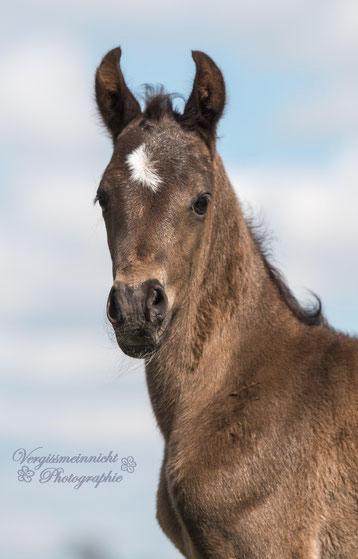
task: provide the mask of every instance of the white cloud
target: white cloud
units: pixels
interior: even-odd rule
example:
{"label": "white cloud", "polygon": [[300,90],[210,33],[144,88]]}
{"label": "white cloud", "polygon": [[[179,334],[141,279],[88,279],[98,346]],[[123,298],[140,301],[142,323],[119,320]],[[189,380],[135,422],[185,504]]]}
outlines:
{"label": "white cloud", "polygon": [[22,141],[30,146],[40,141],[45,147],[49,141],[58,144],[77,145],[77,152],[82,146],[84,141],[95,134],[95,125],[93,97],[93,78],[86,73],[88,62],[86,55],[76,42],[64,41],[62,43],[39,38],[26,43],[18,42],[5,49],[2,49],[0,61],[2,72],[2,86],[0,92],[0,116],[2,131],[8,138],[15,137],[18,144]]}
{"label": "white cloud", "polygon": [[2,336],[0,345],[3,373],[3,380],[21,382],[34,386],[39,382],[43,387],[69,384],[74,387],[82,383],[93,383],[101,379],[104,382],[134,365],[123,357],[118,348],[105,337],[105,333],[99,331],[95,323],[91,332],[86,332],[83,328],[59,330],[51,328],[33,333],[29,331],[12,333]]}
{"label": "white cloud", "polygon": [[71,321],[81,320],[81,315],[85,315],[94,301],[100,301],[104,313],[106,293],[111,285],[111,266],[106,244],[105,230],[98,207],[93,207],[92,202],[96,187],[96,183],[90,175],[85,172],[79,177],[74,174],[60,174],[52,173],[47,169],[44,174],[26,176],[19,172],[12,189],[12,208],[4,214],[0,227],[2,242],[3,289],[0,294],[0,303],[3,319],[18,320],[31,312],[39,315],[51,313],[54,319],[66,310]]}
{"label": "white cloud", "polygon": [[[255,39],[261,51],[276,58],[269,63],[281,63],[292,64],[304,61],[307,65],[316,68],[317,62],[330,71],[340,65],[352,65],[356,59],[358,44],[358,6],[354,0],[349,0],[343,3],[338,0],[331,1],[319,0],[313,3],[308,0],[297,0],[290,2],[283,0],[275,0],[268,2],[258,0],[250,3],[251,27],[246,32],[256,31]],[[259,33],[263,34],[260,42]],[[264,3],[267,9],[262,9]]]}
{"label": "white cloud", "polygon": [[1,398],[1,408],[6,420],[0,427],[0,436],[7,440],[23,441],[23,446],[30,441],[43,441],[45,446],[60,444],[82,448],[99,446],[103,448],[110,446],[117,448],[120,444],[130,443],[134,444],[159,441],[159,436],[149,403],[143,405],[140,398],[132,398],[131,401],[116,400],[97,396],[58,398],[53,394],[45,398],[41,397],[23,398]]}
{"label": "white cloud", "polygon": [[[60,545],[63,545],[64,537],[63,532],[56,521],[44,512],[39,512],[32,507],[31,514],[29,510],[23,510],[23,512],[20,507],[16,510],[6,510],[0,517],[0,537],[2,544],[2,552],[4,556],[17,558],[18,557],[48,557],[53,554],[54,549]],[[14,503],[9,503],[10,507]]]}
{"label": "white cloud", "polygon": [[355,76],[336,77],[335,82],[325,89],[324,85],[317,91],[312,92],[308,98],[307,94],[303,99],[302,96],[290,100],[290,107],[282,111],[281,118],[285,132],[289,130],[291,135],[304,135],[305,139],[327,138],[333,138],[335,142],[343,140],[357,141],[358,137],[358,81]]}

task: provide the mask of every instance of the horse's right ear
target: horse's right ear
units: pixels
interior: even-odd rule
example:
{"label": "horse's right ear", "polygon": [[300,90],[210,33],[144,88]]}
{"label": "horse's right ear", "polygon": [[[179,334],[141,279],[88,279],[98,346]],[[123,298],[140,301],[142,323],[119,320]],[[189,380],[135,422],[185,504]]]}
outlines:
{"label": "horse's right ear", "polygon": [[97,104],[102,118],[111,135],[114,143],[120,133],[130,121],[141,113],[141,109],[139,104],[132,93],[127,86],[120,68],[121,49],[118,47],[108,52],[102,60],[96,72],[95,83],[95,91]]}

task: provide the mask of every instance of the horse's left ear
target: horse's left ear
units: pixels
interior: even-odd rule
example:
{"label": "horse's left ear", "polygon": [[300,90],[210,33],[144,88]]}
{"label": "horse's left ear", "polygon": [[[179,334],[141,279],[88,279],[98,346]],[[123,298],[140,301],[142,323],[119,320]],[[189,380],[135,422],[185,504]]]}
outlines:
{"label": "horse's left ear", "polygon": [[118,47],[108,52],[102,60],[96,72],[95,85],[96,101],[103,120],[107,128],[111,134],[114,142],[119,134],[131,120],[141,113],[140,105],[132,93],[127,86],[120,68],[121,49]]}
{"label": "horse's left ear", "polygon": [[209,56],[200,51],[192,51],[192,56],[196,65],[196,73],[191,94],[186,104],[181,120],[183,125],[199,132],[211,149],[215,147],[216,131],[216,126],[223,112],[225,104],[225,84],[223,76],[219,68]]}

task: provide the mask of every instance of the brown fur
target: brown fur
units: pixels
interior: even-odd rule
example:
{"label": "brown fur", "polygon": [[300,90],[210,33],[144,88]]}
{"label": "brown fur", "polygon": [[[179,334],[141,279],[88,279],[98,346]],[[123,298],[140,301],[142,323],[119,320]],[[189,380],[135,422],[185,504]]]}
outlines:
{"label": "brown fur", "polygon": [[[173,110],[169,98],[162,95],[152,98],[143,114],[134,103],[118,66],[119,49],[105,57],[97,72],[97,98],[100,111],[114,139],[114,153],[102,180],[99,195],[107,198],[105,217],[114,275],[133,285],[154,277],[160,280],[167,291],[171,311],[159,346],[146,357],[146,377],[153,409],[166,445],[158,493],[158,519],[162,529],[186,558],[264,559],[350,559],[358,557],[358,340],[335,331],[322,318],[319,308],[312,312],[302,309],[276,271],[270,265],[242,212],[215,146],[215,129],[225,104],[225,85],[218,67],[204,53],[193,53],[198,72],[183,116]],[[130,185],[124,157],[143,141],[151,145],[164,184],[155,195],[141,186]],[[192,200],[202,191],[212,193],[206,218],[198,221],[189,211]],[[113,106],[113,88],[121,108],[118,114]]]}

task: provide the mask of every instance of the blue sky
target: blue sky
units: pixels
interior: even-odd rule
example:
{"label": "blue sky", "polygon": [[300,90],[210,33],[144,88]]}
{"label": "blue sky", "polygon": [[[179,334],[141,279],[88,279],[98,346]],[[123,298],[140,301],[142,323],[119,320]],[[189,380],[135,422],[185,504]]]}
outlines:
{"label": "blue sky", "polygon": [[[219,132],[219,147],[229,174],[246,211],[262,217],[273,240],[274,261],[283,270],[295,292],[305,300],[308,288],[321,295],[327,316],[338,329],[358,332],[356,287],[358,283],[357,247],[358,167],[358,7],[356,1],[260,0],[237,2],[225,0],[218,4],[195,0],[182,2],[140,1],[132,4],[111,0],[46,2],[42,0],[9,3],[2,12],[0,114],[2,163],[0,216],[2,267],[2,288],[0,296],[1,405],[4,419],[0,433],[2,499],[0,528],[3,556],[13,559],[70,559],[75,556],[73,546],[89,539],[108,549],[108,556],[141,559],[179,557],[155,524],[154,502],[162,448],[148,400],[141,363],[122,357],[106,324],[104,307],[112,276],[101,215],[91,202],[112,147],[97,117],[93,96],[93,72],[105,52],[119,43],[123,51],[123,66],[129,85],[140,95],[142,83],[162,83],[171,91],[189,94],[195,69],[189,50],[198,48],[210,54],[225,72],[229,102]],[[49,452],[98,452],[115,448],[122,456],[133,455],[139,467],[117,487],[85,488],[76,492],[71,488],[18,483],[11,454],[19,446],[30,448],[41,445]]]}

